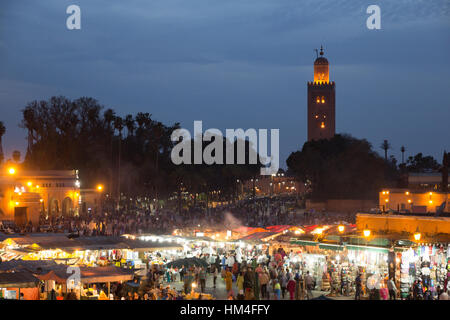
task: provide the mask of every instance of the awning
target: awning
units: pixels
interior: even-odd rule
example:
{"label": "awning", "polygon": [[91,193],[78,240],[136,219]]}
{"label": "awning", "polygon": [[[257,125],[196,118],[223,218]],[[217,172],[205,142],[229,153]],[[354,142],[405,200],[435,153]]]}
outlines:
{"label": "awning", "polygon": [[346,245],[346,248],[349,250],[363,251],[363,250],[375,252],[384,253],[389,253],[389,249],[387,248],[378,247],[354,245]]}
{"label": "awning", "polygon": [[334,244],[330,244],[320,243],[319,245],[319,249],[333,250],[338,251],[342,251],[344,248],[345,247],[340,245]]}
{"label": "awning", "polygon": [[[80,278],[81,283],[104,283],[109,282],[128,281],[133,279],[134,275],[134,271],[132,270],[120,268],[112,266],[108,266],[106,267],[80,267]],[[71,275],[70,273],[67,273],[67,267],[52,270],[46,274],[38,275],[36,276],[42,280],[53,280],[59,283],[65,283]]]}
{"label": "awning", "polygon": [[40,280],[28,272],[8,272],[6,273],[0,273],[0,287],[5,288],[32,288],[36,287]]}
{"label": "awning", "polygon": [[306,246],[315,246],[319,244],[320,243],[315,241],[299,240],[291,240],[291,242],[289,243],[294,244]]}

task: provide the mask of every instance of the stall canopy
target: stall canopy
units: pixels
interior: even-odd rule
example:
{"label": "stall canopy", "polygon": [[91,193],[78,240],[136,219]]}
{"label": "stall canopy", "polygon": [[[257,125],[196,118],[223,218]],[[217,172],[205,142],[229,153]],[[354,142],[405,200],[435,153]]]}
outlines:
{"label": "stall canopy", "polygon": [[280,234],[276,232],[256,232],[258,233],[253,233],[243,237],[238,240],[243,241],[267,241],[273,238],[278,235]]}
{"label": "stall canopy", "polygon": [[187,267],[196,266],[208,268],[208,263],[204,260],[194,257],[192,258],[179,259],[168,263],[165,265],[170,268],[170,267],[175,268],[180,268],[183,266]]}
{"label": "stall canopy", "polygon": [[[134,276],[134,272],[132,270],[120,268],[112,266],[108,266],[106,267],[80,267],[80,279],[81,283],[103,283],[110,282],[127,281],[132,280]],[[69,277],[73,274],[73,271],[69,273],[67,267],[63,266],[52,269],[48,272],[44,274],[36,275],[40,280],[54,280],[55,282],[62,283],[66,282]]]}
{"label": "stall canopy", "polygon": [[5,261],[0,264],[0,272],[7,271],[25,271],[35,273],[39,272],[39,270],[43,270],[55,267],[59,264],[52,260],[12,260],[10,261]]}
{"label": "stall canopy", "polygon": [[305,231],[301,228],[296,226],[288,225],[273,225],[275,226],[270,226],[266,227],[267,230],[271,232],[280,233],[286,231],[293,231],[293,232],[297,231],[302,233]]}
{"label": "stall canopy", "polygon": [[37,287],[38,283],[39,283],[39,279],[34,276],[29,272],[4,272],[0,274],[0,287],[5,288],[32,288]]}
{"label": "stall canopy", "polygon": [[243,226],[232,230],[235,232],[244,235],[249,235],[255,233],[263,232],[267,232],[269,231],[263,228],[253,227],[247,227]]}
{"label": "stall canopy", "polygon": [[101,250],[124,249],[147,250],[179,249],[183,249],[181,245],[174,243],[162,243],[154,241],[146,241],[135,239],[127,239],[123,237],[115,236],[109,236],[81,237],[69,238],[64,234],[55,234],[51,235],[45,234],[31,234],[33,235],[19,236],[19,235],[2,240],[4,245],[11,246],[19,246],[26,249],[28,251],[53,250],[58,249],[68,252],[72,252],[78,250]]}

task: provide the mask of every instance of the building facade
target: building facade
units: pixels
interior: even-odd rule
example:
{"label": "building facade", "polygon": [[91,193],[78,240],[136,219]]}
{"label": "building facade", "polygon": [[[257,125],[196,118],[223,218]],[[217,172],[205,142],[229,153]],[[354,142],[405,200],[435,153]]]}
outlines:
{"label": "building facade", "polygon": [[402,189],[386,189],[379,192],[379,206],[382,211],[386,211],[390,210],[407,212],[412,213],[435,213],[440,210],[443,212],[450,212],[450,194],[445,192],[416,190]]}
{"label": "building facade", "polygon": [[330,83],[329,62],[324,56],[323,48],[321,46],[320,56],[314,61],[314,81],[307,84],[308,91],[307,98],[307,117],[308,121],[307,125],[308,129],[307,130],[308,141],[315,140],[332,138],[335,134],[335,84],[332,80]]}
{"label": "building facade", "polygon": [[258,178],[245,181],[244,184],[243,189],[247,191],[247,193],[252,194],[254,187],[254,192],[256,196],[264,196],[287,195],[294,195],[299,194],[305,191],[304,184],[300,183],[293,177],[288,176],[284,173],[279,173],[269,176],[259,176]]}
{"label": "building facade", "polygon": [[78,215],[81,201],[80,188],[80,183],[78,179],[78,170],[31,171],[23,170],[17,167],[2,168],[0,176],[0,220],[6,220],[13,221],[18,225],[23,225],[30,222],[34,225],[39,224],[39,218],[41,213],[48,217],[57,216],[69,216]]}

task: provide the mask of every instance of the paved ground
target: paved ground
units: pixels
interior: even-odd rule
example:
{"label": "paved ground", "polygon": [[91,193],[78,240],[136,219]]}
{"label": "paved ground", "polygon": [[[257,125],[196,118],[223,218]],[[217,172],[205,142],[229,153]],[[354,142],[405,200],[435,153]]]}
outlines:
{"label": "paved ground", "polygon": [[[213,288],[213,277],[208,274],[207,277],[206,285],[205,289],[205,293],[213,295],[216,299],[221,300],[227,300],[227,294],[225,285],[225,281],[219,276],[216,282],[216,289]],[[183,282],[177,281],[170,283],[170,286],[178,290],[183,290]],[[324,295],[328,294],[328,292],[320,291],[312,291],[314,298]],[[330,297],[331,299],[342,300],[349,300],[353,299],[353,296],[345,297],[347,296],[340,296],[338,297]],[[238,293],[237,287],[235,282],[233,282],[233,291],[236,296],[237,291]],[[285,295],[284,300],[289,300],[289,294],[287,290]],[[270,293],[270,298],[272,301],[274,297],[273,293]],[[195,290],[196,292],[200,292],[200,288],[198,286]]]}

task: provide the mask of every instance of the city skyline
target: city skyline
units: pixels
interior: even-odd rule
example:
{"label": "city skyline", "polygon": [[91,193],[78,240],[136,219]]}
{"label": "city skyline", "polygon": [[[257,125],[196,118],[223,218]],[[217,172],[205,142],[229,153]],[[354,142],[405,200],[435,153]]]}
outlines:
{"label": "city skyline", "polygon": [[367,30],[366,25],[366,3],[362,1],[320,2],[307,1],[300,6],[293,1],[275,3],[270,1],[218,3],[207,7],[203,1],[165,3],[157,1],[150,4],[138,1],[128,5],[102,6],[102,2],[76,1],[82,11],[82,30],[68,31],[65,26],[66,8],[70,3],[51,1],[41,4],[26,2],[2,4],[2,23],[15,32],[2,32],[1,51],[0,105],[7,132],[3,140],[3,148],[8,159],[16,148],[26,154],[26,131],[18,127],[21,117],[20,111],[31,100],[46,100],[55,94],[70,97],[91,96],[123,117],[126,113],[149,112],[156,119],[169,125],[177,121],[190,130],[194,120],[202,120],[208,128],[280,128],[280,166],[286,168],[285,160],[291,152],[301,149],[306,139],[306,83],[313,80],[314,49],[323,45],[331,67],[330,81],[336,81],[336,132],[367,139],[379,154],[383,152],[379,146],[385,138],[392,144],[389,153],[401,161],[400,146],[406,146],[405,158],[418,152],[435,157],[441,163],[443,151],[450,149],[448,134],[449,102],[444,95],[450,84],[448,77],[450,42],[446,35],[449,29],[449,5],[444,1],[432,1],[426,10],[413,1],[403,1],[394,5],[385,0],[379,2],[382,14],[382,30]]}

